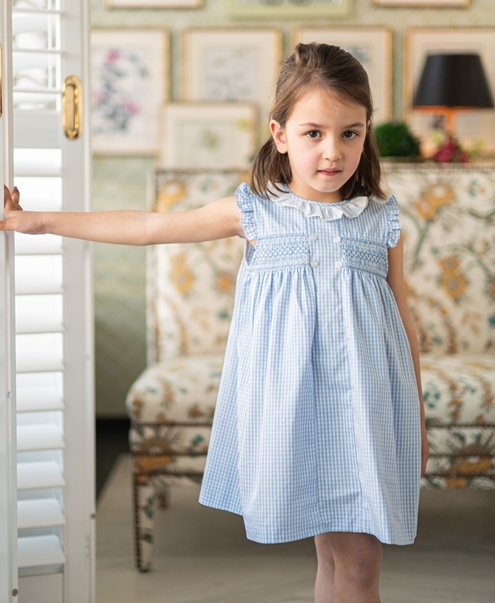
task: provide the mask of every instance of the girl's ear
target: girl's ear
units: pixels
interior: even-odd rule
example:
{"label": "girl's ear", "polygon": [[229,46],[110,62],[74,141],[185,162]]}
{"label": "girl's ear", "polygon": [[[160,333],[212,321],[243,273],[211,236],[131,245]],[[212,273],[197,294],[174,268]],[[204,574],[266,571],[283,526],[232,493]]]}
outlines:
{"label": "girl's ear", "polygon": [[270,127],[271,134],[276,146],[279,153],[283,154],[287,154],[287,147],[285,133],[284,129],[280,125],[277,121],[271,120],[269,125]]}

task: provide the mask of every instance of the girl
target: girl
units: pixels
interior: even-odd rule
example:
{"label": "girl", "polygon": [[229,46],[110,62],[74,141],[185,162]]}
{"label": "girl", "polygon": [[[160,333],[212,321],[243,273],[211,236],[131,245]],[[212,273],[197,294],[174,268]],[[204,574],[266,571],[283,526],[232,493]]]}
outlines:
{"label": "girl", "polygon": [[19,212],[19,191],[5,192],[6,214],[2,229],[31,233],[48,233],[102,242],[139,245],[203,241],[238,235],[248,239],[246,256],[239,273],[235,306],[200,499],[201,503],[243,515],[248,539],[263,543],[278,543],[315,536],[318,563],[315,592],[316,603],[377,603],[382,542],[403,545],[412,543],[416,533],[419,482],[428,457],[421,392],[417,340],[405,299],[398,203],[393,196],[384,203],[377,150],[371,132],[372,104],[367,74],[354,57],[335,46],[300,43],[282,68],[270,121],[271,136],[254,161],[251,184],[241,184],[233,197],[222,199],[195,211],[166,214],[123,211],[84,214]]}

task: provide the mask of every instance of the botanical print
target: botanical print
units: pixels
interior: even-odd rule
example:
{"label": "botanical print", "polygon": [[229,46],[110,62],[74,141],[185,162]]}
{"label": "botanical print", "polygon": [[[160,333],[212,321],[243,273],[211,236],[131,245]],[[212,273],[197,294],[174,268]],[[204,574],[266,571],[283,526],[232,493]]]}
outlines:
{"label": "botanical print", "polygon": [[341,47],[348,52],[354,56],[363,66],[369,75],[373,72],[373,50],[368,46],[361,44],[351,44],[349,45],[342,45]]}
{"label": "botanical print", "polygon": [[211,48],[206,51],[204,59],[204,80],[205,100],[233,100],[256,101],[258,96],[257,83],[257,69],[259,51],[253,48],[240,48],[236,49],[218,48]]}
{"label": "botanical print", "polygon": [[167,77],[167,33],[161,30],[101,30],[97,29],[92,32],[91,40],[92,146],[95,153],[138,154],[155,154],[157,142],[157,125],[158,109],[164,101]]}
{"label": "botanical print", "polygon": [[93,56],[94,65],[93,70],[92,105],[93,109],[92,120],[93,134],[99,134],[132,133],[142,131],[146,124],[145,103],[141,90],[146,87],[151,75],[146,63],[146,51],[140,50],[128,50],[120,48],[109,48],[94,51]]}
{"label": "botanical print", "polygon": [[159,146],[160,165],[169,168],[193,168],[228,169],[249,166],[254,152],[256,114],[255,105],[249,104],[220,102],[222,103],[169,103],[162,112],[162,118],[160,123]]}

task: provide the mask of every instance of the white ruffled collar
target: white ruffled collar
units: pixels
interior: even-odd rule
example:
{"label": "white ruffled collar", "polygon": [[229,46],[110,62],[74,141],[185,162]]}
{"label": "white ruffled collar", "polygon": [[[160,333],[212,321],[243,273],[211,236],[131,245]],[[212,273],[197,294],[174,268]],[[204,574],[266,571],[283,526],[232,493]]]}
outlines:
{"label": "white ruffled collar", "polygon": [[296,195],[285,186],[287,192],[269,191],[269,198],[279,206],[283,206],[292,207],[301,211],[308,217],[318,217],[327,221],[338,220],[344,215],[348,218],[357,218],[364,210],[368,204],[368,197],[364,196],[357,197],[337,203],[324,203],[305,199]]}

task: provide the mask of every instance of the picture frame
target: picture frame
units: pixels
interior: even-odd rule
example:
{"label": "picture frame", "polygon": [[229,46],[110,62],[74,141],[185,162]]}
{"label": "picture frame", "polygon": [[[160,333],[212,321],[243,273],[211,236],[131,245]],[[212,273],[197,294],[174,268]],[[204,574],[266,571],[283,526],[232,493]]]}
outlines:
{"label": "picture frame", "polygon": [[299,20],[312,19],[318,19],[334,17],[346,17],[351,12],[351,0],[307,0],[303,2],[295,0],[279,0],[279,2],[269,2],[265,0],[229,0],[229,12],[233,17],[255,19],[295,19]]}
{"label": "picture frame", "polygon": [[[416,135],[425,138],[435,125],[435,115],[412,109],[413,96],[419,81],[428,52],[439,51],[447,52],[464,51],[474,51],[480,54],[492,95],[495,96],[495,27],[457,28],[431,28],[407,28],[405,35],[403,98],[403,119],[409,124]],[[467,149],[474,141],[479,140],[483,145],[481,152],[485,154],[495,154],[495,110],[460,111],[456,116],[456,130],[454,134]]]}
{"label": "picture frame", "polygon": [[158,110],[169,98],[169,32],[164,29],[142,29],[94,29],[91,34],[91,103],[92,147],[94,155],[156,155],[157,129]]}
{"label": "picture frame", "polygon": [[269,135],[268,117],[282,60],[282,34],[280,30],[259,28],[193,28],[182,32],[182,54],[181,99],[185,101],[226,101],[253,102],[257,104],[259,111],[259,121],[260,135],[263,139]]}
{"label": "picture frame", "polygon": [[374,5],[381,7],[418,8],[467,8],[470,4],[470,0],[373,0]]}
{"label": "picture frame", "polygon": [[182,169],[194,167],[196,169],[249,169],[256,149],[257,112],[255,104],[227,102],[222,103],[202,102],[185,102],[181,103],[168,103],[160,112],[158,164],[161,168]]}
{"label": "picture frame", "polygon": [[305,43],[316,42],[339,46],[350,53],[361,62],[367,71],[372,92],[375,112],[374,117],[374,124],[391,120],[393,115],[392,102],[393,93],[392,86],[392,30],[386,27],[369,27],[347,26],[345,27],[301,27],[293,28],[291,32],[291,47],[293,48],[299,43]]}
{"label": "picture frame", "polygon": [[204,6],[204,0],[104,0],[104,5],[106,8],[129,9],[189,9],[200,8]]}

